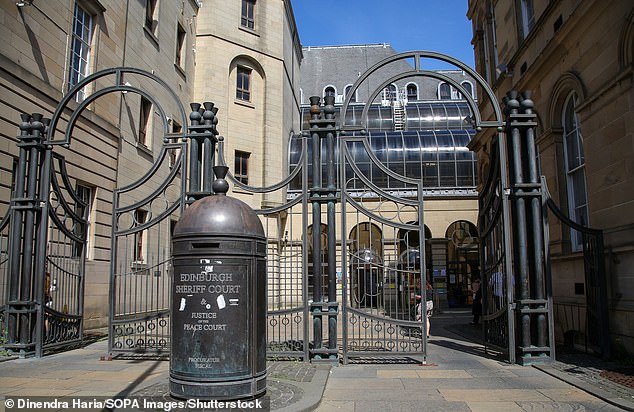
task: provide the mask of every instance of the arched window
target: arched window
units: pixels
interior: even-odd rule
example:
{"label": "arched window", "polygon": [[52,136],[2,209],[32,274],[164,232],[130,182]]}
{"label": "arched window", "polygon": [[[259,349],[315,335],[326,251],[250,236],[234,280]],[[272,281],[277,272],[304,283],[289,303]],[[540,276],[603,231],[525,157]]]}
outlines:
{"label": "arched window", "polygon": [[[347,98],[352,88],[352,85],[347,85],[344,90],[344,98]],[[356,96],[356,92],[354,93],[350,99],[350,103],[355,102],[357,101]]]}
{"label": "arched window", "polygon": [[445,235],[447,239],[447,254],[446,263],[448,279],[447,292],[447,299],[450,307],[464,305],[470,303],[469,299],[472,295],[471,285],[474,280],[480,278],[478,239],[478,232],[476,227],[473,223],[463,220],[459,220],[454,222],[448,226]]}
{"label": "arched window", "polygon": [[324,97],[329,96],[336,96],[336,89],[332,86],[327,86],[324,90]]}
{"label": "arched window", "polygon": [[383,237],[381,229],[376,224],[364,222],[355,226],[349,233],[349,239],[351,243],[350,248],[353,252],[356,252],[363,249],[370,249],[382,256],[383,252]]}
{"label": "arched window", "polygon": [[471,97],[475,97],[473,95],[473,87],[471,83],[467,81],[465,81],[461,83],[461,84],[469,94]]}
{"label": "arched window", "polygon": [[418,100],[418,89],[416,84],[415,83],[411,83],[407,85],[407,90],[406,88],[407,94],[407,100],[410,101],[414,101]]}
{"label": "arched window", "polygon": [[439,84],[438,95],[439,99],[444,100],[450,100],[451,98],[451,87],[448,83],[444,82],[443,82]]}
{"label": "arched window", "polygon": [[381,287],[383,276],[383,264],[382,260],[383,252],[383,235],[381,230],[376,224],[368,222],[362,222],[355,226],[349,234],[350,250],[352,254],[349,258],[350,265],[349,270],[350,302],[353,307],[366,307],[377,308],[381,299]]}
{"label": "arched window", "polygon": [[397,89],[395,85],[393,84],[389,84],[384,90],[386,100],[392,101],[396,100],[397,94]]}
{"label": "arched window", "polygon": [[[585,159],[583,145],[583,139],[581,133],[579,119],[575,109],[577,102],[577,95],[573,91],[567,98],[563,109],[562,118],[564,145],[564,163],[566,176],[568,197],[569,213],[570,218],[578,223],[586,226],[589,224],[586,186],[585,165]],[[571,234],[571,245],[574,252],[582,249],[582,240],[581,233],[573,230]]]}

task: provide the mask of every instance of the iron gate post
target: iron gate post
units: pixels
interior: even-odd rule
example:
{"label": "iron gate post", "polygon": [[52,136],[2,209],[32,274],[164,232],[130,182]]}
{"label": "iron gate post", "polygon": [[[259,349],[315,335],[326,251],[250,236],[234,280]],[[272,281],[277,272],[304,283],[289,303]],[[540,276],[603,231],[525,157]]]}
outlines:
{"label": "iron gate post", "polygon": [[[311,116],[310,124],[312,149],[312,171],[313,181],[310,190],[310,197],[312,205],[313,230],[312,235],[313,257],[313,301],[311,305],[311,311],[313,315],[314,339],[312,353],[314,360],[336,360],[338,356],[337,341],[337,322],[338,306],[336,294],[336,241],[335,208],[337,197],[337,193],[335,169],[335,100],[334,96],[325,96],[324,101],[325,106],[320,106],[320,96],[310,96],[311,106],[310,110]],[[321,219],[322,203],[326,203],[327,233],[326,239],[327,245],[328,284],[323,286],[322,279],[323,264],[322,260],[321,229]],[[328,341],[327,348],[323,348],[323,315],[327,315],[328,323]],[[325,187],[321,166],[322,152],[322,140],[326,143],[325,159],[326,163],[326,177]],[[325,297],[323,293],[324,286],[328,286],[328,292]]]}
{"label": "iron gate post", "polygon": [[39,228],[42,222],[41,192],[46,192],[45,183],[38,184],[46,174],[46,170],[42,170],[45,148],[43,144],[48,120],[38,113],[28,114],[22,113],[21,117],[20,132],[18,139],[19,154],[16,184],[11,200],[11,233],[9,241],[9,284],[7,312],[8,343],[4,346],[9,350],[18,352],[21,357],[34,353],[40,357],[42,353],[42,334],[40,330],[42,323],[42,280],[44,264],[40,237],[42,232]]}
{"label": "iron gate post", "polygon": [[[531,227],[530,231],[532,235],[532,272],[534,279],[534,290],[537,309],[542,310],[547,309],[548,305],[545,299],[546,295],[544,272],[544,245],[542,232],[541,184],[537,164],[537,155],[535,139],[536,116],[533,111],[534,104],[531,99],[532,93],[525,90],[520,101],[520,108],[522,113],[527,116],[525,120],[526,126],[526,151],[525,162],[527,162],[530,187],[527,188],[531,193],[529,215]],[[546,314],[542,312],[537,312],[537,347],[547,347],[549,339]]]}
{"label": "iron gate post", "polygon": [[327,185],[325,195],[327,199],[328,261],[328,322],[329,326],[328,335],[329,339],[328,343],[329,355],[329,359],[337,359],[337,321],[338,309],[336,287],[337,283],[336,274],[336,234],[335,209],[337,198],[337,189],[335,181],[336,177],[335,172],[335,100],[335,96],[325,96],[324,101],[325,105],[324,109],[325,119],[324,123],[327,147],[326,156]]}
{"label": "iron gate post", "polygon": [[313,279],[313,300],[311,306],[311,312],[313,316],[313,355],[314,359],[321,359],[321,351],[323,342],[322,319],[322,290],[321,233],[321,201],[320,197],[321,179],[321,137],[319,132],[320,124],[319,119],[321,115],[320,100],[319,96],[313,96],[309,98],[311,105],[310,109],[311,117],[310,123],[311,133],[312,157],[312,176],[313,180],[310,189],[310,200],[312,204],[312,237],[313,257],[312,261]]}
{"label": "iron gate post", "polygon": [[514,267],[519,276],[517,288],[519,296],[516,305],[520,319],[520,343],[517,349],[522,365],[554,360],[554,343],[550,337],[554,335],[550,330],[552,323],[547,320],[552,317],[552,309],[545,297],[547,293],[544,271],[544,249],[541,200],[541,185],[538,175],[534,129],[537,125],[530,92],[524,92],[521,97],[516,91],[510,91],[504,99],[507,117],[507,130],[511,136],[508,145],[510,173],[510,191],[513,229]]}
{"label": "iron gate post", "polygon": [[217,134],[218,136],[217,126],[218,120],[217,116],[218,108],[214,107],[214,103],[208,102],[201,103],[190,103],[192,111],[189,116],[191,124],[189,128],[190,133],[185,136],[189,139],[190,154],[189,158],[190,166],[190,173],[189,190],[187,194],[187,202],[190,203],[203,198],[212,194],[213,169],[215,156],[215,148],[218,141]]}

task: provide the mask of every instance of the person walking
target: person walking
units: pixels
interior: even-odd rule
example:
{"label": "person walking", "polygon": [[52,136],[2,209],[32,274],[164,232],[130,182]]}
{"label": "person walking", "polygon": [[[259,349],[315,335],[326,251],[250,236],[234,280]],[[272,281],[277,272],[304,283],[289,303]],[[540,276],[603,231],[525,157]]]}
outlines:
{"label": "person walking", "polygon": [[[425,314],[427,338],[431,337],[430,336],[430,317],[432,316],[434,307],[433,300],[433,288],[429,281],[427,281],[426,286],[425,298],[426,298]],[[418,305],[416,320],[418,321],[422,320],[423,313],[422,312],[422,308],[423,306],[421,301]]]}
{"label": "person walking", "polygon": [[480,280],[479,278],[476,278],[472,284],[472,292],[473,296],[472,311],[473,319],[471,324],[475,325],[479,325],[479,320],[482,313],[482,294]]}

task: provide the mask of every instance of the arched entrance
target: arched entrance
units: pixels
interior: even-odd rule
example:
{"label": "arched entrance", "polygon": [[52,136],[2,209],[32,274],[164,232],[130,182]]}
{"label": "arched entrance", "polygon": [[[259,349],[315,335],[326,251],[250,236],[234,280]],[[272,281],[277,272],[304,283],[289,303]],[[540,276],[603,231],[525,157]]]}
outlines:
{"label": "arched entrance", "polygon": [[471,305],[472,301],[471,283],[475,280],[480,278],[480,260],[478,244],[478,236],[477,229],[473,223],[466,221],[457,221],[448,226],[445,236],[448,240],[447,247],[447,265],[448,285],[447,298],[449,307],[457,307]]}

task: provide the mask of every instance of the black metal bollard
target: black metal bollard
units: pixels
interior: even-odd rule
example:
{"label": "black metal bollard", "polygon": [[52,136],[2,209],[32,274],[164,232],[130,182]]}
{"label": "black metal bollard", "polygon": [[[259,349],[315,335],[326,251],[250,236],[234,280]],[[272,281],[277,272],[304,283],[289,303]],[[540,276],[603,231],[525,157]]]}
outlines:
{"label": "black metal bollard", "polygon": [[170,394],[176,398],[211,400],[231,400],[255,398],[266,392],[266,242],[262,224],[251,208],[240,200],[225,196],[229,186],[225,179],[227,168],[215,166],[214,171],[217,177],[212,186],[215,194],[196,201],[187,209],[175,227],[173,237],[173,263],[171,352],[170,363]]}

